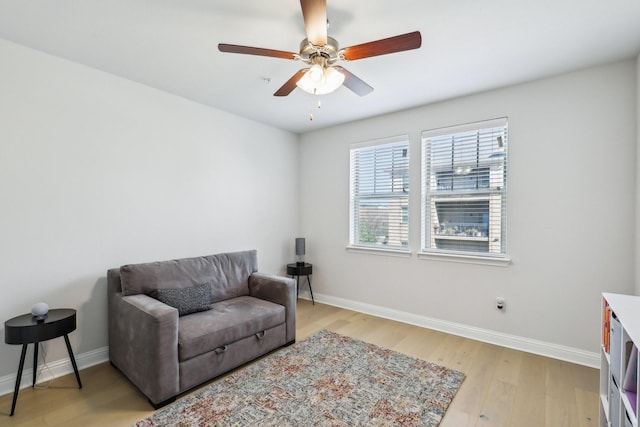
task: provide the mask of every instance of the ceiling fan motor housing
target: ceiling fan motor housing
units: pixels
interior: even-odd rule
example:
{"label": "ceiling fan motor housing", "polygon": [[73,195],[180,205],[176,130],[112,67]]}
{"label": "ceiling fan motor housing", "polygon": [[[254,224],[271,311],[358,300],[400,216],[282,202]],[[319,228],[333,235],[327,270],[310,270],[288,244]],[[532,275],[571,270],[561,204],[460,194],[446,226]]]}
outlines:
{"label": "ceiling fan motor housing", "polygon": [[339,58],[339,46],[337,40],[331,37],[327,37],[327,43],[323,46],[312,45],[306,37],[300,44],[300,54],[299,52],[300,59],[310,64],[315,62],[313,58],[320,57],[325,58],[327,64],[334,64]]}

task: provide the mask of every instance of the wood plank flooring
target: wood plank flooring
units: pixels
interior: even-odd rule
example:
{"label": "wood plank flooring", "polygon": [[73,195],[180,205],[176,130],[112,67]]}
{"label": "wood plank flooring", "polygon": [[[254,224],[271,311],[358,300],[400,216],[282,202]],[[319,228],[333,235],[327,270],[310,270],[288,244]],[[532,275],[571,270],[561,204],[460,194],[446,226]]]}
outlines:
{"label": "wood plank flooring", "polygon": [[[323,328],[392,349],[412,356],[465,372],[467,377],[441,423],[441,427],[529,427],[598,426],[598,370],[400,323],[321,304],[312,305],[308,300],[298,300],[297,339],[301,340]],[[129,426],[154,412],[145,397],[107,362],[81,371],[83,389],[78,389],[73,374],[53,380],[46,390],[27,388],[20,391],[15,416],[9,417],[12,394],[0,396],[0,426],[15,427],[38,426],[42,427],[97,426]]]}

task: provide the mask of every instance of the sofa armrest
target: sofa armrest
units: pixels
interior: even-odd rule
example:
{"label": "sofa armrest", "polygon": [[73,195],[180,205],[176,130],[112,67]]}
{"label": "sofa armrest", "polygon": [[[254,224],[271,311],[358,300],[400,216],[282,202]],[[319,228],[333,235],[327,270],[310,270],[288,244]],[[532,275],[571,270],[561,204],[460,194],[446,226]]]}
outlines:
{"label": "sofa armrest", "polygon": [[109,351],[111,362],[145,394],[154,405],[171,398],[179,393],[178,330],[178,310],[144,294],[121,296],[119,274],[108,272]]}
{"label": "sofa armrest", "polygon": [[255,272],[249,278],[249,292],[251,296],[269,301],[281,305],[285,306],[285,315],[287,342],[290,343],[295,341],[296,333],[296,308],[297,296],[296,283],[294,279],[280,276],[264,274]]}

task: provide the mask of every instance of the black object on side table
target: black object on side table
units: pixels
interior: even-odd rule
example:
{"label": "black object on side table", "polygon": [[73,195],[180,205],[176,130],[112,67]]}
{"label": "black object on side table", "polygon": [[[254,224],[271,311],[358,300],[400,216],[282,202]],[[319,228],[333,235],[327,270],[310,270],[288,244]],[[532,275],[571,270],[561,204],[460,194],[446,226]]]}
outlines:
{"label": "black object on side table", "polygon": [[287,264],[287,275],[292,277],[297,276],[297,291],[299,291],[300,279],[300,275],[306,275],[309,288],[312,299],[313,306],[315,303],[311,285],[310,276],[312,273],[312,264],[308,263],[300,264],[296,263]]}
{"label": "black object on side table", "polygon": [[24,364],[27,347],[29,343],[34,343],[33,376],[32,388],[36,383],[37,366],[38,356],[38,345],[40,342],[64,336],[65,341],[69,356],[72,363],[79,388],[83,388],[81,382],[78,370],[71,346],[69,341],[68,334],[76,329],[76,310],[72,309],[51,309],[44,319],[38,319],[30,314],[21,315],[8,320],[4,323],[5,327],[5,343],[18,345],[22,343],[22,350],[17,378],[16,380],[10,416],[14,415]]}

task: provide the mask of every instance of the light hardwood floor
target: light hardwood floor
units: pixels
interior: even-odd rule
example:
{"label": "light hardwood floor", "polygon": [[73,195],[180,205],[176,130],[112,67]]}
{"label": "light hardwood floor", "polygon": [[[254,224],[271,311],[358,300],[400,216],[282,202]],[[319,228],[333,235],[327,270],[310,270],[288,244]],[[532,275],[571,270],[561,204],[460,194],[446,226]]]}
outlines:
{"label": "light hardwood floor", "polygon": [[[372,343],[451,368],[464,371],[466,378],[441,423],[441,427],[488,426],[531,427],[598,426],[598,370],[400,323],[321,304],[312,305],[310,301],[300,300],[298,304],[297,341],[322,329],[326,329]],[[0,426],[128,426],[151,414],[153,410],[144,397],[116,370],[108,362],[80,371],[84,388],[79,390],[72,374],[54,380],[47,389],[26,388],[20,391],[15,416],[9,417],[12,394],[0,396]]]}

